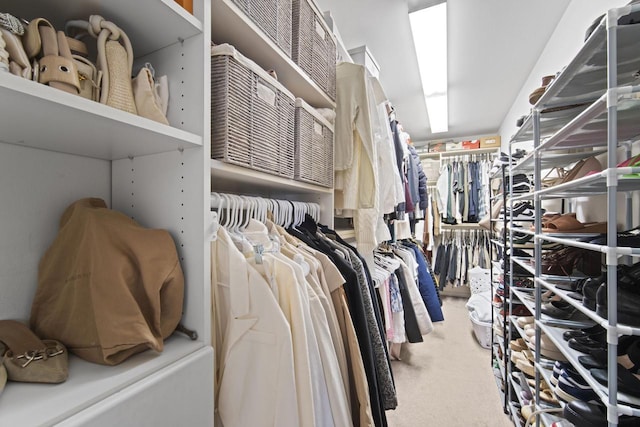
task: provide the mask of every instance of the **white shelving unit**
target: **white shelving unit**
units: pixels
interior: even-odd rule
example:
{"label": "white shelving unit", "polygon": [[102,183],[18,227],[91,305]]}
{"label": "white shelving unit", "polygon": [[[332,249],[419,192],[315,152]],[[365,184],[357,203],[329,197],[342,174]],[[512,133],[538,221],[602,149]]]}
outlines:
{"label": "white shelving unit", "polygon": [[38,261],[56,236],[60,215],[69,204],[82,197],[102,197],[109,207],[125,213],[146,227],[167,229],[174,237],[184,271],[186,285],[183,324],[199,334],[195,342],[177,333],[166,341],[163,353],[142,352],[114,368],[92,364],[71,356],[69,381],[58,385],[8,383],[0,400],[0,425],[89,425],[96,426],[131,425],[182,425],[186,419],[192,425],[213,425],[213,352],[210,339],[210,251],[207,236],[211,190],[319,203],[322,208],[321,222],[333,226],[333,190],[211,160],[210,149],[210,41],[229,42],[263,67],[275,69],[282,84],[315,107],[335,108],[335,103],[229,0],[195,0],[193,16],[171,0],[141,0],[133,3],[123,0],[38,0],[19,4],[6,11],[25,18],[47,17],[58,30],[70,19],[86,19],[96,13],[118,24],[131,38],[135,56],[135,71],[145,62],[152,62],[157,74],[169,77],[170,101],[167,126],[7,74],[0,74],[0,97],[7,106],[0,118],[0,198],[5,202],[0,205],[0,308],[1,317],[28,321],[31,301],[36,289]]}
{"label": "white shelving unit", "polygon": [[70,355],[68,380],[58,386],[8,382],[0,400],[0,425],[63,426],[179,425],[185,420],[194,425],[213,425],[213,382],[201,378],[213,378],[213,353],[210,343],[209,254],[205,233],[210,185],[207,178],[210,154],[209,63],[207,55],[210,43],[209,2],[195,0],[195,15],[189,14],[172,0],[64,0],[15,2],[2,10],[27,19],[46,16],[59,31],[69,19],[87,19],[97,13],[121,27],[131,39],[135,56],[134,70],[151,61],[158,75],[168,75],[170,90],[169,127],[5,73],[0,74],[0,98],[6,106],[0,118],[0,231],[0,318],[28,321],[31,302],[37,286],[38,262],[57,234],[59,217],[68,205],[83,197],[101,197],[109,207],[124,213],[146,227],[167,229],[175,240],[185,276],[185,298],[182,323],[199,334],[195,342],[177,333],[167,340],[162,354],[147,350],[114,367],[92,364]]}
{"label": "white shelving unit", "polygon": [[[616,167],[618,148],[627,145],[627,157],[630,153],[630,142],[637,141],[640,136],[640,102],[636,73],[640,67],[640,59],[635,52],[639,48],[640,25],[618,25],[618,17],[640,10],[640,5],[630,5],[617,9],[611,9],[586,41],[581,50],[549,86],[510,143],[533,141],[535,150],[510,169],[512,173],[533,172],[535,187],[531,193],[514,196],[512,200],[533,200],[536,208],[536,218],[541,218],[541,204],[544,199],[570,199],[606,193],[608,228],[606,244],[600,245],[579,241],[584,235],[551,234],[542,233],[541,221],[535,221],[535,262],[531,265],[518,259],[513,260],[535,274],[535,300],[523,299],[528,308],[536,315],[535,349],[539,349],[541,333],[545,333],[597,393],[607,409],[608,426],[616,426],[619,415],[640,416],[637,398],[619,393],[617,383],[617,339],[619,335],[640,335],[640,329],[619,324],[617,320],[617,266],[622,255],[636,257],[640,256],[640,248],[618,247],[617,242],[618,209],[617,204],[617,193],[626,193],[627,211],[625,230],[637,224],[631,213],[629,193],[640,191],[640,178],[623,176],[638,173],[640,168]],[[569,296],[569,292],[557,288],[553,278],[541,274],[541,257],[546,241],[602,253],[606,259],[608,318],[603,318]],[[590,324],[601,324],[608,332],[608,387],[601,386],[580,363],[577,358],[580,353],[570,348],[561,336],[565,328],[581,328],[576,323],[554,319],[541,313],[541,294],[548,289],[588,317]],[[607,159],[602,172],[543,189],[541,185],[542,170],[557,166],[567,166],[581,159],[606,153]],[[581,149],[568,155],[557,150]],[[536,365],[540,368],[540,352],[536,351]]]}
{"label": "white shelving unit", "polygon": [[[312,107],[335,109],[335,104],[313,80],[275,43],[250,19],[246,16],[232,0],[212,0],[211,17],[211,33],[213,42],[219,44],[228,43],[234,46],[244,55],[265,69],[272,69],[276,71],[279,81],[294,95],[303,99]],[[211,186],[213,191],[319,203],[322,210],[320,220],[324,225],[333,226],[333,189],[284,178],[216,160],[210,160]]]}

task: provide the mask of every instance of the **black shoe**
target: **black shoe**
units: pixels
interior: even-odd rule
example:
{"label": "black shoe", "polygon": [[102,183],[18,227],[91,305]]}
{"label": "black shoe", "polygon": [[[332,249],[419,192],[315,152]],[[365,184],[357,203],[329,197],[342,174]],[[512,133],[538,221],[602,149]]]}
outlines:
{"label": "black shoe", "polygon": [[582,291],[583,297],[582,301],[583,305],[591,310],[596,311],[596,298],[597,292],[600,286],[606,279],[606,272],[603,272],[600,277],[596,278],[590,278],[586,279],[582,287]]}
{"label": "black shoe", "polygon": [[606,345],[601,342],[590,337],[580,337],[569,339],[568,343],[569,347],[575,350],[588,355],[592,353],[592,351],[597,350],[606,350]]}
{"label": "black shoe", "polygon": [[640,261],[631,266],[621,265],[618,266],[618,286],[621,286],[628,290],[632,292],[636,292],[640,293]]}
{"label": "black shoe", "polygon": [[515,165],[517,163],[517,159],[513,158],[512,158],[510,163],[509,156],[507,153],[501,152],[499,159],[499,161],[503,164],[507,164],[507,165],[511,164]]}
{"label": "black shoe", "polygon": [[582,289],[584,284],[589,278],[583,278],[581,279],[568,281],[564,281],[552,282],[558,289],[563,290],[569,292],[577,292],[582,293]]}
{"label": "black shoe", "polygon": [[[630,292],[620,286],[617,291],[617,297],[618,301],[617,308],[618,322],[627,325],[640,327],[640,294],[635,292]],[[603,318],[608,318],[607,293],[607,286],[604,282],[598,289],[596,296],[596,313]]]}
{"label": "black shoe", "polygon": [[527,155],[527,154],[526,150],[522,149],[517,149],[511,154],[512,158],[519,159],[520,159]]}
{"label": "black shoe", "polygon": [[[640,373],[640,340],[636,339],[631,341],[626,350],[626,352],[618,350],[618,357],[624,357],[630,361],[633,366],[627,369],[620,363],[617,364],[617,375],[619,391],[636,397],[640,397],[640,380],[634,374]],[[600,383],[606,386],[608,385],[608,369],[591,369],[590,371],[593,377]]]}
{"label": "black shoe", "polygon": [[576,330],[571,330],[563,332],[563,338],[566,342],[572,338],[587,337],[605,332],[605,329],[599,325],[595,325],[588,328]]}
{"label": "black shoe", "polygon": [[[605,350],[601,352],[595,352],[589,355],[581,356],[578,357],[578,362],[588,370],[595,369],[602,369],[607,370],[607,357],[606,350]],[[601,354],[604,354],[604,360],[602,360]]]}
{"label": "black shoe", "polygon": [[[606,348],[602,350],[594,350],[587,356],[579,356],[578,359],[579,363],[583,365],[587,369],[603,369],[606,371],[608,364],[608,351]],[[632,345],[640,340],[640,336],[621,336],[618,341],[617,354],[619,356],[627,355]],[[637,353],[637,350],[631,350],[631,353],[635,359],[640,357]]]}
{"label": "black shoe", "polygon": [[[632,373],[620,364],[617,364],[617,368],[618,388],[620,392],[636,397],[640,397],[640,380]],[[601,384],[608,387],[608,373],[607,369],[591,369],[590,372],[593,378],[597,380]]]}
{"label": "black shoe", "polygon": [[[583,427],[606,427],[608,424],[606,407],[600,404],[589,403],[578,400],[566,404],[563,411],[564,418],[576,426]],[[628,416],[618,416],[618,427],[634,427],[640,425],[640,418]]]}
{"label": "black shoe", "polygon": [[502,209],[499,216],[500,219],[504,219],[505,215],[510,218],[516,219],[518,217],[524,212],[529,211],[534,211],[534,206],[529,202],[518,202],[514,204],[512,210],[508,207]]}
{"label": "black shoe", "polygon": [[518,248],[512,248],[514,249],[510,250],[510,255],[515,257],[532,258],[532,256],[530,253]]}
{"label": "black shoe", "polygon": [[[619,232],[617,234],[617,246],[626,247],[636,247],[640,246],[640,227],[636,227],[636,228],[625,231]],[[590,239],[589,242],[594,244],[603,245],[607,245],[607,234],[602,234],[595,238]]]}
{"label": "black shoe", "polygon": [[553,301],[542,304],[541,312],[547,315],[556,319],[563,320],[570,320],[577,321],[586,320],[587,316],[585,315],[572,305],[565,301]]}

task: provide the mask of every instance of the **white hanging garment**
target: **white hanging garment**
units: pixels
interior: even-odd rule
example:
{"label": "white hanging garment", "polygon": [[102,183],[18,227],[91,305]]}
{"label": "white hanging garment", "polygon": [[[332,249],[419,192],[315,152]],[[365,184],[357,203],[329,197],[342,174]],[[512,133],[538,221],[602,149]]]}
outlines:
{"label": "white hanging garment", "polygon": [[[298,409],[299,394],[296,386],[291,335],[289,325],[271,291],[269,286],[257,271],[248,264],[246,258],[240,253],[224,228],[220,227],[211,245],[212,321],[212,339],[216,354],[216,417],[226,427],[238,427],[263,425],[265,420],[273,420],[273,425],[294,427],[301,425]],[[251,411],[244,410],[246,404],[251,407]]]}

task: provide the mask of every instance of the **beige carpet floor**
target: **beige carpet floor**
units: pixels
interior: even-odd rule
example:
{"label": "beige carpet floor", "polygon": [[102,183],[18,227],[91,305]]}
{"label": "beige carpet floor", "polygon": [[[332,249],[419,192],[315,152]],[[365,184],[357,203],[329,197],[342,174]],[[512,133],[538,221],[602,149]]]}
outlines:
{"label": "beige carpet floor", "polygon": [[423,343],[404,344],[401,353],[401,360],[391,362],[397,391],[398,406],[395,410],[387,411],[388,425],[394,427],[512,427],[513,423],[503,411],[499,393],[490,363],[490,350],[482,348],[474,337],[472,325],[465,307],[466,299],[453,297],[443,297],[443,309],[445,321],[436,324],[433,332],[425,336]]}

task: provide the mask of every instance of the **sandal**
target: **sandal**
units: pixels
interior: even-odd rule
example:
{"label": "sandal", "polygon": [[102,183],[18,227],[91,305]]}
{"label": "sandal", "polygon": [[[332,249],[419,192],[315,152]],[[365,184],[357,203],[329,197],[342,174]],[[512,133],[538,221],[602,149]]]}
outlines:
{"label": "sandal", "polygon": [[[574,217],[575,218],[576,217],[576,213],[572,212],[564,214],[556,213],[547,213],[543,214],[543,216],[541,220],[541,225],[542,229],[546,228],[547,224],[555,220],[564,216]],[[532,224],[529,228],[530,231],[534,231],[535,233],[535,225]]]}
{"label": "sandal", "polygon": [[525,350],[528,350],[528,347],[524,339],[520,338],[518,338],[518,339],[510,341],[509,345],[511,350],[515,352],[521,352]]}
{"label": "sandal", "polygon": [[[635,156],[634,156],[618,165],[618,167],[640,167],[640,154]],[[633,173],[629,174],[626,174],[622,175],[622,178],[640,178],[640,173]]]}
{"label": "sandal", "polygon": [[73,20],[66,23],[67,33],[77,38],[88,34],[97,39],[97,55],[96,66],[101,77],[99,102],[133,114],[138,114],[135,102],[132,84],[133,56],[133,50],[129,38],[115,23],[105,20],[101,15],[91,15],[89,21],[79,20]]}
{"label": "sandal", "polygon": [[9,55],[9,71],[14,75],[31,80],[32,78],[32,69],[30,61],[24,49],[21,37],[25,31],[22,21],[11,15],[6,13],[0,13],[0,33],[6,45],[5,48]]}
{"label": "sandal", "polygon": [[38,64],[34,66],[34,80],[66,92],[74,94],[80,94],[80,82],[76,65],[72,57],[66,37],[62,31],[57,32],[49,21],[43,18],[38,18],[31,21],[27,27],[23,41],[26,54]]}
{"label": "sandal", "polygon": [[532,316],[522,316],[517,318],[517,324],[522,328],[523,328],[528,324],[533,324],[535,318]]}
{"label": "sandal", "polygon": [[98,53],[97,66],[102,72],[102,87],[100,101],[102,103],[137,115],[131,79],[133,64],[133,50],[129,39],[125,33],[113,23],[98,15],[91,15],[89,19],[89,33],[98,39],[97,44]]}
{"label": "sandal", "polygon": [[547,188],[562,183],[568,173],[568,171],[562,167],[555,167],[550,169],[545,176],[541,179],[542,188]]}
{"label": "sandal", "polygon": [[566,214],[545,223],[542,229],[542,233],[588,233],[601,234],[607,232],[607,222],[595,222],[583,223],[577,220],[575,216],[570,214]]}
{"label": "sandal", "polygon": [[68,378],[68,353],[66,349],[60,342],[53,340],[41,340],[25,324],[12,320],[0,320],[0,349],[3,343],[5,349],[0,351],[4,358],[3,365],[6,369],[8,380],[22,382],[49,383],[62,383]]}
{"label": "sandal", "polygon": [[557,361],[566,362],[568,361],[566,357],[550,339],[543,332],[540,339],[540,354],[546,358],[551,359]]}
{"label": "sandal", "polygon": [[601,163],[593,156],[586,159],[580,160],[565,176],[559,183],[562,184],[579,179],[592,174],[600,172],[603,170]]}
{"label": "sandal", "polygon": [[554,392],[550,389],[549,388],[545,388],[540,390],[540,396],[541,400],[554,405],[559,405],[559,402],[555,396]]}
{"label": "sandal", "polygon": [[617,165],[618,168],[623,167],[631,167],[635,165],[639,162],[640,162],[640,154],[638,154],[638,155],[630,157],[630,158],[623,161]]}
{"label": "sandal", "polygon": [[65,26],[65,32],[67,35],[67,41],[71,51],[72,57],[76,64],[80,80],[81,89],[79,95],[84,98],[94,101],[99,101],[101,79],[102,73],[98,71],[94,63],[89,58],[89,51],[86,44],[82,38],[90,35],[82,27],[78,33],[70,24],[77,21],[68,21]]}

